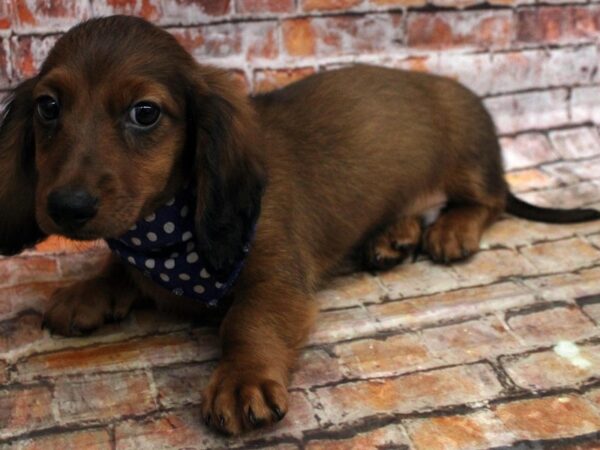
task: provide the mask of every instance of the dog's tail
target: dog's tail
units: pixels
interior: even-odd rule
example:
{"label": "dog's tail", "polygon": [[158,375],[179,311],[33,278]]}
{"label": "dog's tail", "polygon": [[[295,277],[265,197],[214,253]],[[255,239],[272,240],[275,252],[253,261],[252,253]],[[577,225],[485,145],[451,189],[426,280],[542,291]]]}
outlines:
{"label": "dog's tail", "polygon": [[585,209],[579,208],[569,209],[551,208],[539,207],[526,202],[514,196],[511,192],[507,193],[506,212],[513,215],[530,220],[535,221],[551,223],[576,223],[596,220],[600,220],[600,211],[593,209]]}

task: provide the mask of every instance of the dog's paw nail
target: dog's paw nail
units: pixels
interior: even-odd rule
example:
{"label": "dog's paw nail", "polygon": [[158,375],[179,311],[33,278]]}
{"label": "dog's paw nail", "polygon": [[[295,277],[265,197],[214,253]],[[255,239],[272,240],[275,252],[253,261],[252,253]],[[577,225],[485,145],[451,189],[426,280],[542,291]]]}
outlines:
{"label": "dog's paw nail", "polygon": [[250,408],[249,408],[247,413],[249,421],[250,422],[252,426],[256,427],[257,423],[257,421],[254,413],[252,409]]}
{"label": "dog's paw nail", "polygon": [[204,422],[207,427],[210,426],[211,420],[211,416],[212,415],[208,414],[204,417]]}
{"label": "dog's paw nail", "polygon": [[275,416],[277,421],[281,421],[285,416],[285,413],[281,411],[282,410],[278,407],[276,406],[272,408],[272,410]]}
{"label": "dog's paw nail", "polygon": [[224,428],[226,423],[226,420],[224,416],[222,415],[220,415],[219,418],[219,426],[222,428]]}

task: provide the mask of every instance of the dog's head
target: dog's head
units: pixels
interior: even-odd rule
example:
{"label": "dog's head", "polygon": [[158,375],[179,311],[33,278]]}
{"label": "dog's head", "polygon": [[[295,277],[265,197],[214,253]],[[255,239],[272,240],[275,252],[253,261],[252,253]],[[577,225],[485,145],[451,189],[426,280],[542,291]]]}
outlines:
{"label": "dog's head", "polygon": [[39,75],[20,84],[9,98],[0,130],[0,252],[15,253],[47,234],[61,234],[74,239],[115,238],[127,231],[134,223],[168,200],[185,184],[193,182],[197,188],[196,226],[201,249],[216,268],[234,257],[249,222],[255,220],[259,210],[264,175],[257,145],[257,127],[252,108],[239,88],[224,71],[197,64],[169,33],[138,18],[115,16],[88,21],[74,28],[60,38],[42,66]]}

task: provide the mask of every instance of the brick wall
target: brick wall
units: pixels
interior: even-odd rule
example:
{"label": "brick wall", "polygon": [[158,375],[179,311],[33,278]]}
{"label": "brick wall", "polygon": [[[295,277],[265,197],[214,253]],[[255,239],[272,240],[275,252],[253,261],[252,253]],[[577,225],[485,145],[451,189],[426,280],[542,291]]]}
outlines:
{"label": "brick wall", "polygon": [[0,89],[5,90],[22,79],[33,74],[60,33],[85,18],[116,13],[140,15],[170,30],[198,60],[217,64],[237,70],[252,90],[256,91],[284,84],[313,72],[358,61],[442,73],[458,78],[484,97],[496,117],[501,133],[513,133],[526,129],[561,125],[573,121],[583,122],[593,118],[592,106],[600,97],[600,89],[597,85],[598,39],[600,32],[600,4],[578,0],[548,1],[557,5],[535,5],[533,0],[492,0],[488,2],[473,0],[81,0],[3,0],[0,4]]}

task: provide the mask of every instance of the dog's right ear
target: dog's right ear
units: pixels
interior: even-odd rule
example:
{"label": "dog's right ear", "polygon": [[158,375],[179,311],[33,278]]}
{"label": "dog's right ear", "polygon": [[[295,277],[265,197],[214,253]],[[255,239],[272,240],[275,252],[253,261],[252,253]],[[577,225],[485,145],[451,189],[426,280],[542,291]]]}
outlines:
{"label": "dog's right ear", "polygon": [[33,129],[33,118],[34,108],[33,89],[36,83],[36,78],[25,81],[15,88],[5,103],[0,124],[0,254],[10,255],[18,253],[24,249],[37,243],[44,235],[39,228],[35,218],[35,190],[36,184],[35,161],[35,147]]}

